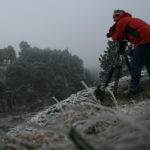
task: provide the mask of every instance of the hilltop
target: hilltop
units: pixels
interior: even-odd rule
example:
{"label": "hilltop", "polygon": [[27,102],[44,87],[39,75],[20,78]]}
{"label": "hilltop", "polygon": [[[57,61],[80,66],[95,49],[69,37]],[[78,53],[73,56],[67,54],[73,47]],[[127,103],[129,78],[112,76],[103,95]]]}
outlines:
{"label": "hilltop", "polygon": [[[120,81],[120,87],[118,96],[114,97],[110,94],[107,98],[108,104],[112,105],[101,105],[100,101],[96,99],[93,93],[95,89],[95,87],[83,90],[77,93],[72,95],[63,101],[51,106],[47,109],[40,112],[35,115],[22,124],[18,125],[14,128],[9,131],[5,136],[1,134],[1,148],[15,150],[25,149],[36,150],[78,150],[78,148],[70,138],[68,135],[72,127],[83,137],[85,141],[97,150],[146,150],[150,149],[150,133],[149,135],[150,127],[150,89],[149,91],[150,82],[148,78],[144,76],[141,81],[140,88],[138,94],[132,95],[127,94],[123,94],[121,91],[126,88],[129,78],[125,78]],[[58,99],[54,98],[56,101]]]}

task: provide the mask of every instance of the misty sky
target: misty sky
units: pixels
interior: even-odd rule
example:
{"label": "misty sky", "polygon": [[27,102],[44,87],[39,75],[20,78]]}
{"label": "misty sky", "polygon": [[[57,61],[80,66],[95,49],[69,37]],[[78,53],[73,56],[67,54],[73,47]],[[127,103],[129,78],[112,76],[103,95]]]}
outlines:
{"label": "misty sky", "polygon": [[89,67],[99,66],[99,62],[98,60],[99,56],[107,46],[107,41],[106,34],[109,28],[113,23],[112,14],[114,9],[123,9],[133,15],[133,17],[138,17],[144,20],[150,25],[150,1],[148,0],[87,0],[0,0],[0,48],[6,47],[11,44],[18,52],[19,48],[18,46],[21,41],[27,41],[32,47],[36,46],[40,48],[63,49],[61,50],[68,48],[70,53],[78,55],[84,62],[84,66]]}

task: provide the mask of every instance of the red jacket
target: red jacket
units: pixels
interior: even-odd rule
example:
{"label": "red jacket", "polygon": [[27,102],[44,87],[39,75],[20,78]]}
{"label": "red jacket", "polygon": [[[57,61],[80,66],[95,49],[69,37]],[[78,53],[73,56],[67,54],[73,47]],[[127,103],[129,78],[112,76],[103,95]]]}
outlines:
{"label": "red jacket", "polygon": [[136,18],[132,18],[132,16],[128,13],[121,13],[116,24],[115,32],[112,36],[113,40],[117,41],[118,42],[124,40],[122,39],[126,39],[131,42],[135,44],[134,45],[135,47],[139,45],[149,43],[150,41],[150,25],[143,21],[143,20]]}

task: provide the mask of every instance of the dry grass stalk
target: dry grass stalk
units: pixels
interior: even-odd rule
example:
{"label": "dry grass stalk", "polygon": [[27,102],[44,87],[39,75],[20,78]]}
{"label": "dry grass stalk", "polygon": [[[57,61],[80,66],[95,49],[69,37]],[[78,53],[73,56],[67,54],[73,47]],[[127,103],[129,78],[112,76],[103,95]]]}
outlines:
{"label": "dry grass stalk", "polygon": [[112,98],[113,101],[115,106],[118,108],[118,103],[112,91],[108,88],[105,89],[111,94]]}
{"label": "dry grass stalk", "polygon": [[63,114],[63,115],[65,118],[64,122],[68,121],[69,119],[70,124],[70,128],[71,126],[71,124],[70,113],[66,113],[69,115],[65,115],[65,110],[63,108],[61,104],[56,97],[52,97],[56,102],[60,108],[60,109]]}
{"label": "dry grass stalk", "polygon": [[56,97],[52,97],[58,105],[60,108],[62,112],[62,113],[66,113],[65,112],[61,104]]}
{"label": "dry grass stalk", "polygon": [[91,95],[95,101],[95,102],[100,103],[102,101],[98,100],[97,99],[93,93],[94,92],[91,92],[89,88],[84,81],[81,81],[81,82],[86,89],[88,90],[89,94],[91,94]]}

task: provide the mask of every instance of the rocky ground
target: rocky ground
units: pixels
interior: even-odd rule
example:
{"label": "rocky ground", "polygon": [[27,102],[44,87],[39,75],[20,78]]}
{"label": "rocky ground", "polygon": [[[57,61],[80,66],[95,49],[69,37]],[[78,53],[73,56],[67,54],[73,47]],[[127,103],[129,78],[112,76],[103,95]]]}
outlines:
{"label": "rocky ground", "polygon": [[[135,95],[123,93],[122,91],[127,88],[128,78],[125,79],[121,80],[119,92],[117,96],[114,96],[108,88],[108,94],[105,98],[105,102],[102,105],[100,100],[95,98],[94,93],[95,88],[86,89],[72,95],[68,98],[63,101],[59,102],[56,98],[54,98],[57,102],[57,104],[51,106],[47,109],[37,113],[31,117],[27,117],[27,119],[21,120],[20,119],[20,123],[14,123],[15,127],[10,129],[8,132],[2,133],[0,135],[0,149],[19,150],[21,149],[26,150],[67,150],[65,149],[74,150],[79,150],[79,145],[86,147],[86,150],[142,150],[150,150],[150,87],[150,82],[148,78],[143,78],[141,82],[139,92]],[[69,137],[71,136],[78,140],[77,144]]]}

